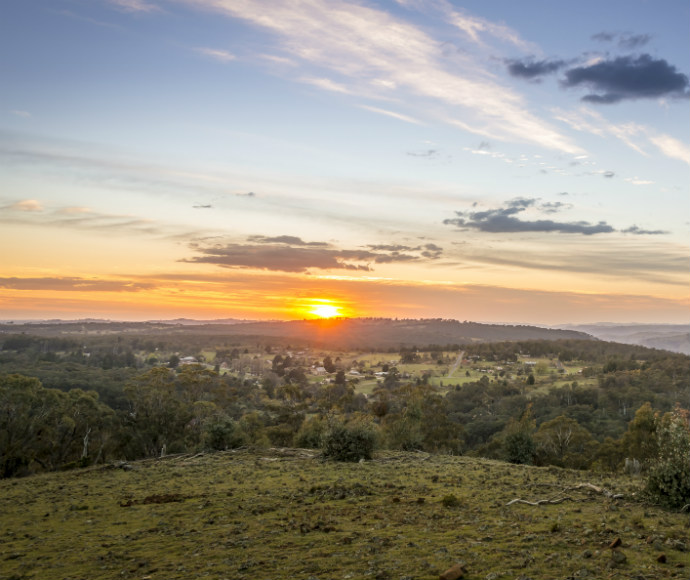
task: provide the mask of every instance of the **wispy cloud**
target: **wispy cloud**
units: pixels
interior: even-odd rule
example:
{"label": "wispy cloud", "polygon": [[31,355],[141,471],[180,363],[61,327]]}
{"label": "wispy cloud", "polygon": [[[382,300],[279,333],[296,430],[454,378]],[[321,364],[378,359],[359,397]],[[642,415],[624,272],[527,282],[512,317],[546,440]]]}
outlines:
{"label": "wispy cloud", "polygon": [[644,146],[650,144],[657,148],[660,152],[667,156],[690,164],[690,146],[669,135],[659,133],[649,127],[635,123],[629,123],[615,124],[608,121],[598,112],[586,107],[582,107],[575,111],[554,110],[555,118],[569,125],[576,130],[590,133],[601,137],[612,136],[620,140],[632,149],[645,156],[650,156]]}
{"label": "wispy cloud", "polygon": [[0,288],[19,290],[75,292],[138,292],[153,289],[155,285],[150,283],[114,280],[90,279],[78,277],[35,277],[31,278],[11,277],[0,278]]}
{"label": "wispy cloud", "polygon": [[38,201],[33,199],[29,199],[16,202],[6,207],[6,209],[9,209],[22,212],[42,212],[44,208],[42,204]]}
{"label": "wispy cloud", "polygon": [[236,60],[236,56],[225,50],[219,49],[215,49],[207,47],[199,47],[194,50],[199,53],[203,55],[211,58],[218,61],[226,63]]}
{"label": "wispy cloud", "polygon": [[657,146],[659,150],[667,156],[673,158],[680,160],[690,165],[690,146],[668,135],[661,134],[649,137],[652,143]]}
{"label": "wispy cloud", "polygon": [[[571,153],[582,152],[578,146],[530,111],[520,95],[496,81],[494,76],[475,58],[459,55],[450,60],[444,57],[444,47],[420,28],[383,11],[368,6],[335,0],[314,0],[308,3],[296,3],[289,0],[187,0],[190,4],[216,10],[230,17],[242,19],[274,34],[283,53],[310,70],[314,67],[331,72],[328,76],[308,74],[298,78],[327,90],[367,97],[397,98],[407,103],[419,98],[428,104],[413,104],[427,110],[446,108],[445,113],[434,113],[435,119],[454,124],[462,123],[467,130],[505,140],[531,143]],[[521,43],[520,39],[505,27],[457,13],[453,23],[475,41],[482,32],[515,43]]]}
{"label": "wispy cloud", "polygon": [[622,49],[629,50],[633,50],[642,47],[649,43],[652,37],[648,34],[619,33],[615,32],[602,31],[602,32],[595,34],[591,37],[594,40],[607,43],[617,41],[617,45]]}
{"label": "wispy cloud", "polygon": [[29,112],[25,110],[15,110],[17,109],[9,111],[14,115],[23,118],[27,119],[32,118],[32,114]]}
{"label": "wispy cloud", "polygon": [[360,108],[379,114],[383,115],[409,123],[414,124],[421,125],[425,124],[420,121],[410,116],[388,110],[366,105],[359,105]]}
{"label": "wispy cloud", "polygon": [[122,10],[128,12],[145,12],[143,13],[153,12],[161,10],[160,7],[153,3],[146,0],[109,0],[110,3]]}

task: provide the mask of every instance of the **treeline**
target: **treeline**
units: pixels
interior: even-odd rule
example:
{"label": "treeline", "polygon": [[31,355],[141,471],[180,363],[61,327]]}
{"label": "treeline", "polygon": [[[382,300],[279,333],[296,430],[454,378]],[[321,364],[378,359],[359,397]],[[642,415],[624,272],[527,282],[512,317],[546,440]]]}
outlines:
{"label": "treeline", "polygon": [[[211,365],[183,365],[173,368],[150,352],[170,352],[166,343],[147,343],[145,337],[97,337],[90,343],[64,338],[5,338],[0,356],[0,476],[8,477],[120,459],[136,459],[176,453],[244,446],[320,447],[334,425],[367,425],[379,448],[475,455],[515,462],[609,471],[627,468],[653,474],[664,463],[660,458],[664,449],[677,449],[690,440],[685,409],[690,407],[690,357],[638,347],[591,341],[541,341],[507,342],[462,346],[466,356],[499,363],[511,370],[439,389],[428,384],[425,376],[408,377],[393,365],[385,365],[385,376],[367,396],[358,390],[358,378],[351,376],[338,357],[325,356],[320,360],[329,379],[322,381],[310,376],[309,357],[291,356],[282,350],[274,355],[270,344],[251,345],[264,355],[271,351],[272,365],[249,378],[216,372]],[[555,365],[538,378],[515,361],[526,356],[582,363],[582,376],[563,377]],[[259,363],[262,357],[230,342],[214,351],[216,369],[221,361]],[[400,358],[450,359],[446,347],[403,348],[397,353]],[[683,480],[690,486],[690,464],[677,482],[678,469],[668,469],[659,486],[675,486],[677,497],[683,497]],[[134,360],[133,365],[104,368],[102,362],[108,353],[124,363]]]}

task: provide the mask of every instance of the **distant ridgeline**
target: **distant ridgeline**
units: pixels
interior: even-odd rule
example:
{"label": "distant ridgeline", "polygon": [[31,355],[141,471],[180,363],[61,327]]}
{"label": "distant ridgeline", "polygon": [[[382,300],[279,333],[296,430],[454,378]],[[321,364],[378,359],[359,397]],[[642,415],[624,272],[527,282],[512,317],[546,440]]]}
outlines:
{"label": "distant ridgeline", "polygon": [[235,335],[280,337],[318,344],[342,347],[383,348],[403,346],[436,344],[443,345],[502,341],[575,339],[584,340],[596,340],[590,335],[581,331],[540,328],[535,326],[484,324],[441,319],[398,319],[355,318],[275,322],[254,322],[237,325],[208,328],[212,331]]}
{"label": "distant ridgeline", "polygon": [[0,324],[0,333],[9,334],[21,332],[47,336],[78,334],[172,334],[220,335],[247,338],[254,337],[267,337],[327,347],[342,348],[395,348],[403,346],[444,345],[459,345],[484,342],[538,340],[597,340],[591,334],[574,330],[552,329],[526,325],[483,324],[472,322],[442,319],[335,318],[325,319],[290,321],[197,321],[114,322],[92,320],[71,322],[50,321],[27,324]]}

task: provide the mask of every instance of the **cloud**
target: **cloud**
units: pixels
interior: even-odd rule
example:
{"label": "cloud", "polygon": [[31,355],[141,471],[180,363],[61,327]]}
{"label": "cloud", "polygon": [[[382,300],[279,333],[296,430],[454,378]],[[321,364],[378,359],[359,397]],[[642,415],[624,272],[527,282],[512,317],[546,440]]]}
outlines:
{"label": "cloud", "polygon": [[200,47],[195,49],[199,53],[219,61],[222,62],[230,62],[236,60],[237,57],[227,51],[219,49],[215,49],[204,47]]}
{"label": "cloud", "polygon": [[111,4],[112,4],[124,11],[129,12],[142,12],[147,13],[161,10],[158,6],[145,0],[109,0]]}
{"label": "cloud", "polygon": [[583,101],[601,104],[611,104],[626,100],[644,99],[665,97],[680,98],[688,98],[690,84],[688,76],[679,72],[664,59],[655,59],[646,53],[636,57],[628,56],[618,57],[612,60],[602,60],[593,64],[571,68],[565,72],[565,78],[562,83],[564,87],[571,88],[583,86],[594,91],[582,98]]}
{"label": "cloud", "polygon": [[636,176],[632,178],[626,178],[624,179],[625,181],[634,185],[650,185],[654,183],[653,181],[649,180],[641,179]]}
{"label": "cloud", "polygon": [[520,78],[531,79],[555,73],[566,65],[566,62],[562,60],[546,60],[536,61],[532,59],[526,59],[522,60],[506,60],[507,67],[508,71],[512,76]]}
{"label": "cloud", "polygon": [[94,279],[87,279],[79,277],[56,277],[28,278],[9,277],[0,279],[0,288],[19,290],[40,291],[119,292],[138,292],[154,288],[155,284],[138,282]]}
{"label": "cloud", "polygon": [[376,107],[365,105],[360,105],[360,108],[376,113],[391,117],[408,123],[420,125],[425,125],[420,121],[407,115],[383,109]]}
{"label": "cloud", "polygon": [[[599,238],[583,237],[577,241],[577,251],[574,251],[572,238],[559,244],[556,240],[553,244],[531,247],[528,252],[523,248],[515,248],[507,245],[500,248],[479,248],[474,251],[465,250],[464,259],[476,263],[497,266],[504,266],[561,273],[587,274],[623,280],[633,279],[676,286],[687,286],[687,248],[653,242],[638,235],[631,239],[614,238],[603,242]],[[634,234],[640,232],[628,232]]]}
{"label": "cloud", "polygon": [[[483,211],[455,212],[458,217],[444,220],[444,225],[451,225],[464,229],[474,229],[489,233],[521,233],[525,232],[579,234],[587,236],[611,233],[616,231],[612,226],[603,221],[593,224],[585,221],[569,222],[560,222],[548,219],[524,220],[518,219],[517,215],[533,207],[547,213],[556,213],[563,209],[568,209],[570,205],[556,202],[538,205],[538,199],[532,198],[517,198],[507,202],[503,207]],[[624,231],[624,233],[643,235],[651,233],[633,226]]]}
{"label": "cloud", "polygon": [[13,210],[25,212],[41,212],[44,210],[43,206],[38,200],[28,199],[11,204],[8,208]]}
{"label": "cloud", "polygon": [[30,112],[23,110],[12,110],[9,112],[14,115],[23,118],[32,118],[32,116]]}
{"label": "cloud", "polygon": [[614,177],[615,177],[615,172],[611,171],[604,171],[602,175],[606,178],[610,179]]}
{"label": "cloud", "polygon": [[540,208],[544,213],[550,214],[557,213],[565,209],[570,209],[573,207],[572,204],[561,202],[548,202],[541,205]]}
{"label": "cloud", "polygon": [[248,236],[248,240],[253,242],[269,244],[273,243],[278,244],[284,244],[296,246],[319,247],[328,247],[329,244],[322,242],[304,242],[300,237],[286,235],[271,237],[259,235]]}
{"label": "cloud", "polygon": [[660,134],[648,127],[634,123],[613,124],[609,122],[599,113],[586,107],[582,107],[577,111],[566,112],[558,109],[554,110],[555,117],[579,131],[584,131],[602,137],[610,135],[620,140],[632,149],[645,156],[649,155],[643,148],[645,140],[653,145],[666,156],[683,161],[690,164],[690,147],[675,138],[665,134]]}
{"label": "cloud", "polygon": [[[219,0],[185,0],[188,4],[217,11],[232,18],[243,20],[274,35],[276,47],[263,48],[265,52],[285,54],[306,71],[302,76],[291,71],[290,77],[326,90],[369,98],[392,99],[407,103],[414,102],[417,110],[426,111],[435,119],[479,134],[506,141],[527,142],[570,153],[580,153],[580,148],[528,109],[523,97],[497,81],[487,65],[463,51],[448,59],[443,44],[430,36],[421,28],[394,15],[367,5],[339,0],[313,0],[304,3],[287,0],[255,1]],[[506,27],[452,11],[451,4],[445,3],[441,13],[473,41],[478,41],[483,33],[513,44],[523,44],[519,37]],[[414,122],[419,121],[396,113],[398,119]]]}
{"label": "cloud", "polygon": [[406,155],[414,157],[429,158],[434,158],[438,157],[438,150],[434,149],[430,149],[422,151],[410,151],[406,152]]}
{"label": "cloud", "polygon": [[657,146],[659,150],[663,152],[666,156],[680,160],[690,165],[690,147],[687,145],[672,137],[667,135],[661,134],[649,138],[652,143]]}
{"label": "cloud", "polygon": [[651,36],[647,34],[617,33],[616,32],[601,32],[590,37],[594,40],[602,42],[612,42],[618,38],[618,47],[627,50],[633,50],[641,47],[649,43]]}
{"label": "cloud", "polygon": [[414,247],[403,245],[372,245],[354,250],[338,248],[325,242],[307,242],[298,237],[286,235],[272,237],[260,235],[249,236],[246,243],[230,243],[205,246],[199,243],[191,243],[189,247],[199,255],[180,261],[190,263],[207,263],[229,268],[254,269],[295,273],[307,273],[310,269],[323,270],[342,270],[371,271],[371,264],[379,264],[413,262],[439,259],[443,249],[431,243]]}
{"label": "cloud", "polygon": [[633,50],[641,47],[649,43],[651,36],[647,34],[643,34],[629,35],[626,34],[621,36],[618,43],[619,47],[629,50]]}
{"label": "cloud", "polygon": [[621,231],[623,233],[639,235],[657,235],[668,234],[668,231],[658,230],[645,230],[634,225]]}

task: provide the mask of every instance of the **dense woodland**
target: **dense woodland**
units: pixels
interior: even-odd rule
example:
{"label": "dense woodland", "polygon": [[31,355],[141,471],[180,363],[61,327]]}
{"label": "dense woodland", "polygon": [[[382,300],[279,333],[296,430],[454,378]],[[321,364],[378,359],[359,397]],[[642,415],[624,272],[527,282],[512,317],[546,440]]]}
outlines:
{"label": "dense woodland", "polygon": [[[325,434],[336,425],[356,426],[373,434],[378,448],[474,455],[520,463],[605,471],[630,470],[632,474],[657,469],[665,449],[674,449],[686,464],[689,443],[687,410],[690,406],[690,356],[590,339],[530,340],[404,346],[371,350],[329,350],[305,342],[289,344],[284,337],[228,336],[191,328],[176,332],[147,328],[122,333],[117,327],[45,331],[28,327],[6,329],[0,337],[0,476],[8,477],[122,459],[130,460],[177,453],[245,446],[321,447]],[[690,493],[690,465],[680,475],[681,496]]]}

